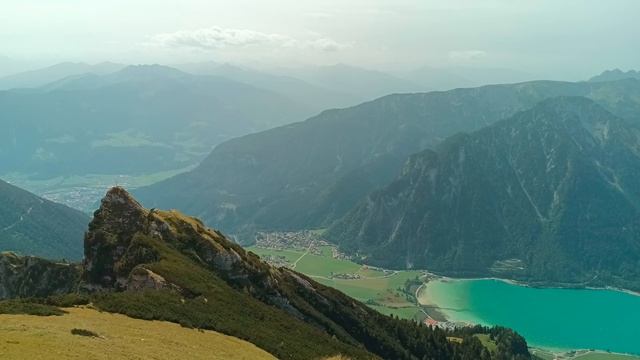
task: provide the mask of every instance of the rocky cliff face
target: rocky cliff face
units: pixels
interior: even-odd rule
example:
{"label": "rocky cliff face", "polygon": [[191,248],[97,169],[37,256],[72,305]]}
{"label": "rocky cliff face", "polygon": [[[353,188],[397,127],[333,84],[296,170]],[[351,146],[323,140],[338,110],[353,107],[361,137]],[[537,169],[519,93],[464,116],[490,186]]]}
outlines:
{"label": "rocky cliff face", "polygon": [[411,157],[399,178],[386,188],[369,196],[327,235],[351,251],[358,252],[370,262],[387,266],[426,268],[457,275],[500,275],[535,281],[592,285],[618,285],[640,289],[640,211],[640,130],[609,113],[586,98],[558,98],[545,101],[534,108],[478,132],[456,136],[446,141],[435,151],[427,151]]}
{"label": "rocky cliff face", "polygon": [[[169,251],[176,251],[187,256],[195,263],[213,272],[234,288],[241,290],[259,300],[282,309],[297,318],[319,324],[327,321],[314,309],[320,306],[330,310],[333,303],[318,293],[317,287],[323,287],[285,268],[276,269],[262,262],[256,255],[247,252],[217,231],[207,228],[197,219],[185,216],[175,211],[146,210],[122,188],[117,187],[110,190],[102,201],[100,209],[95,213],[85,240],[85,253],[81,289],[85,291],[141,291],[151,289],[169,289],[188,297],[197,296],[197,291],[172,282],[153,270],[153,266],[171,256]],[[371,311],[363,305],[363,310]]]}
{"label": "rocky cliff face", "polygon": [[83,288],[90,290],[112,290],[117,291],[168,287],[179,288],[174,284],[170,284],[161,276],[146,268],[144,264],[150,264],[163,260],[159,250],[139,240],[143,238],[152,238],[162,244],[169,245],[190,256],[236,286],[246,288],[253,291],[259,288],[265,291],[271,288],[275,280],[270,268],[224,237],[221,233],[205,227],[199,220],[185,216],[174,211],[161,211],[145,209],[123,189],[117,187],[110,190],[102,200],[100,209],[95,213],[85,240],[85,259],[83,265]]}
{"label": "rocky cliff face", "polygon": [[0,299],[6,299],[22,297],[42,297],[51,295],[68,293],[74,290],[80,277],[80,266],[73,264],[51,262],[43,259],[32,257],[21,257],[9,252],[0,253]]}

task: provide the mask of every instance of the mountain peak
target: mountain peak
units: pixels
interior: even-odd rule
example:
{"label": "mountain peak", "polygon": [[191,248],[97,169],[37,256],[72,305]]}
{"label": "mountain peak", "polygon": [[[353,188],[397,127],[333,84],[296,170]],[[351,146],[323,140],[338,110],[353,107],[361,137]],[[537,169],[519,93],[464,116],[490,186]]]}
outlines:
{"label": "mountain peak", "polygon": [[606,70],[600,74],[593,77],[588,80],[590,82],[597,82],[614,81],[626,79],[640,79],[640,71],[631,70],[625,71],[617,68],[610,70]]}
{"label": "mountain peak", "polygon": [[102,200],[100,208],[95,212],[92,224],[97,223],[104,226],[103,222],[117,222],[114,226],[114,230],[117,229],[123,230],[123,226],[134,221],[147,214],[147,210],[122,187],[117,186],[110,189]]}
{"label": "mountain peak", "polygon": [[125,206],[131,208],[139,209],[143,209],[142,205],[130,195],[130,193],[124,188],[119,186],[115,186],[108,190],[101,202],[101,207],[116,207]]}

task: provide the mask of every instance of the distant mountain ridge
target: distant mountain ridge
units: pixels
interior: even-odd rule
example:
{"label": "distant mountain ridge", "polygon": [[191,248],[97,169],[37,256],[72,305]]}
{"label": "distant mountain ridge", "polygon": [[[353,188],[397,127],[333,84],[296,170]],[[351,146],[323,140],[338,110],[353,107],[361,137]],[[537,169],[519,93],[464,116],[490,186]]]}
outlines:
{"label": "distant mountain ridge", "polygon": [[51,259],[60,259],[77,260],[82,257],[82,241],[86,226],[89,222],[89,217],[79,211],[48,201],[0,180],[0,233],[0,251],[13,251],[25,255],[34,255]]}
{"label": "distant mountain ridge", "polygon": [[105,75],[80,75],[57,81],[39,89],[0,92],[0,125],[4,130],[0,135],[0,173],[15,172],[38,175],[44,178],[65,174],[136,174],[179,169],[195,163],[207,154],[214,145],[227,139],[291,122],[308,113],[305,107],[278,94],[224,78],[212,76],[196,76],[163,66],[129,66],[119,71]]}
{"label": "distant mountain ridge", "polygon": [[640,240],[640,127],[617,117],[592,101],[581,97],[562,97],[546,100],[531,109],[473,133],[457,135],[445,141],[435,151],[429,150],[412,156],[397,179],[385,188],[370,195],[324,235],[372,264],[391,267],[425,268],[457,276],[503,276],[535,282],[589,286],[619,286],[636,290],[640,289]]}
{"label": "distant mountain ridge", "polygon": [[358,94],[351,94],[344,91],[344,89],[328,89],[315,84],[310,83],[297,78],[285,75],[278,75],[230,64],[220,64],[212,62],[206,62],[204,63],[198,63],[175,65],[176,68],[189,73],[201,75],[212,75],[219,76],[275,92],[306,105],[310,108],[314,115],[324,110],[332,108],[339,108],[353,105],[365,100],[369,100]]}
{"label": "distant mountain ridge", "polygon": [[219,145],[195,170],[136,191],[137,196],[147,205],[153,207],[173,207],[196,214],[206,222],[235,235],[239,241],[251,242],[255,230],[289,230],[327,227],[343,216],[360,200],[370,192],[386,185],[398,174],[408,156],[428,148],[433,148],[446,138],[458,132],[476,130],[531,107],[549,97],[568,95],[590,97],[629,122],[640,123],[640,81],[630,79],[617,82],[577,83],[543,81],[426,93],[393,95],[346,109],[328,111],[308,120],[229,141]]}
{"label": "distant mountain ridge", "polygon": [[93,65],[82,63],[64,62],[41,69],[27,71],[16,74],[10,75],[0,78],[0,90],[4,90],[26,88],[36,88],[61,79],[66,77],[87,74],[103,75],[115,72],[125,67],[125,65],[109,62],[105,62]]}
{"label": "distant mountain ridge", "polygon": [[619,69],[615,69],[611,70],[607,70],[600,74],[589,79],[590,82],[614,81],[618,80],[629,79],[640,79],[640,71],[630,70],[626,71],[626,72]]}
{"label": "distant mountain ridge", "polygon": [[322,66],[313,66],[297,68],[283,69],[276,72],[297,78],[312,84],[341,93],[349,94],[352,96],[356,96],[359,102],[367,101],[391,94],[398,93],[423,92],[431,89],[407,79],[402,78],[377,70],[372,70],[350,65],[339,63],[338,64]]}

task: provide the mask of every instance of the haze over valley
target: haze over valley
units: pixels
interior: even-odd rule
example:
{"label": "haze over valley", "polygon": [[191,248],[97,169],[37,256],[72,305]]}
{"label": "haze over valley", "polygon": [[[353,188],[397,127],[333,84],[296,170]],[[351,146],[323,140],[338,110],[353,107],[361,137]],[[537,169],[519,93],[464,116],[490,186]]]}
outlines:
{"label": "haze over valley", "polygon": [[158,2],[8,1],[0,15],[0,259],[0,340],[0,358],[192,359],[437,360],[631,360],[640,359],[636,328],[640,291],[640,47],[635,46],[640,6],[636,1],[417,1],[257,0]]}

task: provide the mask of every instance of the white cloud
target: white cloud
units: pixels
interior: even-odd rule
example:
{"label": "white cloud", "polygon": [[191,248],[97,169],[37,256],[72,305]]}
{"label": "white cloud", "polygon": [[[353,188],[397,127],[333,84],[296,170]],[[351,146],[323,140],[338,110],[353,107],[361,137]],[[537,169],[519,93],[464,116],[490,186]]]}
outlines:
{"label": "white cloud", "polygon": [[458,62],[469,62],[479,60],[487,56],[487,52],[480,50],[460,50],[456,51],[451,51],[447,54],[451,60]]}
{"label": "white cloud", "polygon": [[150,44],[163,47],[172,48],[189,48],[207,50],[230,48],[256,47],[261,46],[272,47],[289,48],[312,49],[329,52],[341,50],[348,47],[348,45],[340,43],[332,39],[324,37],[317,37],[310,40],[300,40],[284,35],[273,33],[266,33],[245,29],[238,29],[215,27],[192,30],[184,30],[171,33],[165,33],[156,35],[151,38]]}
{"label": "white cloud", "polygon": [[306,46],[315,49],[327,52],[339,51],[347,48],[351,45],[341,43],[329,38],[318,38],[318,39],[306,42]]}

